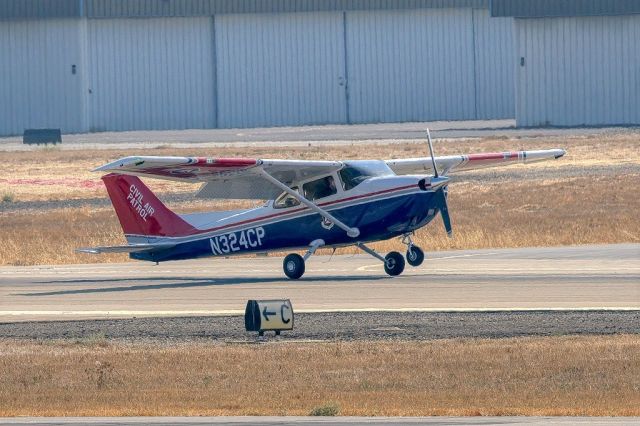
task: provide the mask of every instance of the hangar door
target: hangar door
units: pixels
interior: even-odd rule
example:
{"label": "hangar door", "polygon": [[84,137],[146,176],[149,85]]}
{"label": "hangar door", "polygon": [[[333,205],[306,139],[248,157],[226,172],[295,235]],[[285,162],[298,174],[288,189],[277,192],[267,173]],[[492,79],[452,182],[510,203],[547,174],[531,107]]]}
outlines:
{"label": "hangar door", "polygon": [[80,20],[62,19],[49,20],[0,21],[0,77],[0,136],[21,134],[27,128],[60,128],[65,134],[84,131],[82,76],[85,72],[81,46],[82,30]]}
{"label": "hangar door", "polygon": [[349,109],[351,121],[355,123],[406,121],[459,120],[475,118],[473,17],[471,8],[394,10],[347,12],[346,31],[347,56],[349,83]]}
{"label": "hangar door", "polygon": [[215,127],[215,117],[212,24],[212,17],[189,18],[113,19],[89,21],[89,53],[90,69],[89,88],[91,131],[119,131],[137,129],[178,129]]}
{"label": "hangar door", "polygon": [[515,19],[518,57],[523,59],[517,66],[517,109],[516,120],[518,126],[550,126],[619,125],[631,125],[640,124],[640,36],[640,15],[604,16],[530,19]]}
{"label": "hangar door", "polygon": [[343,27],[343,14],[339,12],[305,13],[219,15],[215,17],[216,60],[217,65],[218,127],[244,127],[297,125],[346,122],[346,105]]}

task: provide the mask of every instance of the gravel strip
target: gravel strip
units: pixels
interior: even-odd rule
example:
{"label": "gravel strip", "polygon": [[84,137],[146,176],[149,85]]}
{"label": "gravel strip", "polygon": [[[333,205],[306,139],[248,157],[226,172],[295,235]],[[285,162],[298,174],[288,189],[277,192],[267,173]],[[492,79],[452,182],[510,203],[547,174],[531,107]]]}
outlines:
{"label": "gravel strip", "polygon": [[[640,311],[523,311],[519,312],[471,312],[467,313],[427,312],[369,312],[347,313],[305,313],[295,315],[295,330],[283,333],[280,340],[342,340],[346,341],[367,340],[393,341],[398,340],[428,340],[448,338],[502,338],[522,336],[555,336],[564,335],[640,333]],[[257,334],[244,331],[244,316],[215,316],[211,317],[145,318],[126,319],[7,323],[0,323],[0,338],[27,340],[68,340],[101,339],[136,342],[169,343],[207,340],[221,342],[254,341]]]}

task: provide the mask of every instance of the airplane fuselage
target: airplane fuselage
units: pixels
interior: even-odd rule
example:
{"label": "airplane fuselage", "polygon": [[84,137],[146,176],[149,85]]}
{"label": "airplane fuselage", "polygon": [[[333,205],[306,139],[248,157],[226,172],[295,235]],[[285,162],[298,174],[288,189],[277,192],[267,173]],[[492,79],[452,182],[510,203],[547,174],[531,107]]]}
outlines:
{"label": "airplane fuselage", "polygon": [[424,177],[414,176],[387,176],[369,179],[351,190],[341,190],[336,194],[317,201],[317,205],[330,213],[337,219],[360,230],[360,235],[356,238],[349,237],[345,231],[303,205],[277,209],[272,201],[259,208],[231,212],[227,215],[216,211],[215,218],[207,222],[205,214],[200,214],[198,230],[191,235],[176,237],[146,237],[131,235],[126,236],[130,242],[170,242],[176,244],[172,247],[151,252],[131,253],[131,258],[152,261],[179,260],[212,256],[229,256],[260,252],[306,249],[313,240],[324,240],[324,247],[336,247],[389,239],[412,231],[426,225],[438,214],[438,208],[434,198],[434,189],[418,184]]}

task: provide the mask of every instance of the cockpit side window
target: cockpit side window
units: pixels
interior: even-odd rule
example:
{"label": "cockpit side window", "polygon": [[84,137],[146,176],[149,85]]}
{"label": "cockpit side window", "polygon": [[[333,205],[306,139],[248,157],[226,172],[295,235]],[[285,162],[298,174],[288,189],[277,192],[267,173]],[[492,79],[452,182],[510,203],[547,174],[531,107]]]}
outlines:
{"label": "cockpit side window", "polygon": [[340,170],[339,174],[342,184],[344,191],[349,190],[355,187],[361,183],[365,180],[370,176],[363,172],[363,170],[348,166]]}
{"label": "cockpit side window", "polygon": [[308,182],[303,185],[303,191],[305,198],[312,201],[333,195],[337,193],[337,190],[333,176],[326,176],[326,177]]}
{"label": "cockpit side window", "polygon": [[[273,208],[287,208],[296,206],[300,204],[300,202],[298,199],[286,192],[284,192],[274,201]],[[292,187],[291,189],[298,192],[298,187]]]}
{"label": "cockpit side window", "polygon": [[344,167],[338,172],[344,191],[349,190],[357,186],[369,178],[374,177],[390,176],[394,174],[392,170],[383,161],[377,160],[358,160],[346,162]]}

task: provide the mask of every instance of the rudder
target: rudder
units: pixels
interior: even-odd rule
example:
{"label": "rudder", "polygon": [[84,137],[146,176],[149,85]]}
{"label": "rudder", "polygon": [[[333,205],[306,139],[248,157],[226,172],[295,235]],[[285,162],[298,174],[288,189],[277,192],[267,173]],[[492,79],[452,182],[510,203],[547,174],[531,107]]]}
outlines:
{"label": "rudder", "polygon": [[195,228],[175,213],[167,208],[138,177],[118,174],[109,174],[102,177],[104,183],[125,235],[160,236],[175,236],[188,235],[194,232]]}

